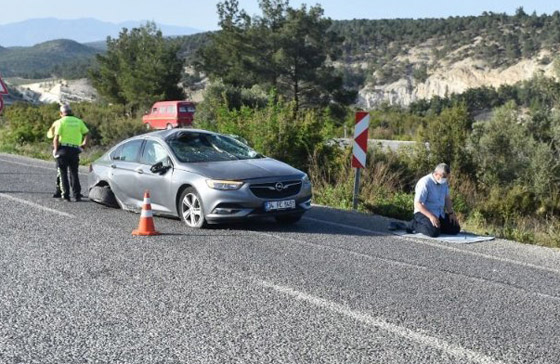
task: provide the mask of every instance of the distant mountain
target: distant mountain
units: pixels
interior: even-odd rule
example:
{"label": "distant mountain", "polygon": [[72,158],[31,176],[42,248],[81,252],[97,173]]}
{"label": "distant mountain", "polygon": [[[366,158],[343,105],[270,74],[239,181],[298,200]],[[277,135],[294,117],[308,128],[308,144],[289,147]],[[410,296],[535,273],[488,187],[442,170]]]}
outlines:
{"label": "distant mountain", "polygon": [[102,52],[106,52],[107,50],[107,44],[106,40],[102,40],[104,41],[89,42],[85,43],[82,43],[87,46],[95,49]]}
{"label": "distant mountain", "polygon": [[29,77],[38,76],[48,77],[52,71],[54,67],[66,64],[71,64],[75,65],[89,62],[95,54],[100,53],[100,51],[91,47],[81,44],[72,40],[62,39],[45,42],[38,44],[32,47],[14,47],[4,48],[0,50],[0,69],[3,76],[25,75]]}
{"label": "distant mountain", "polygon": [[[71,20],[52,18],[42,18],[40,19],[32,19],[20,22],[0,25],[0,46],[4,47],[23,46],[29,46],[55,39],[71,39],[77,42],[82,43],[104,41],[107,36],[118,37],[120,31],[125,27],[129,29],[139,26],[146,23],[146,21],[130,21],[117,24],[113,23],[100,21],[92,18],[72,19]],[[190,35],[201,31],[193,28],[168,25],[162,24],[157,24],[164,36]]]}

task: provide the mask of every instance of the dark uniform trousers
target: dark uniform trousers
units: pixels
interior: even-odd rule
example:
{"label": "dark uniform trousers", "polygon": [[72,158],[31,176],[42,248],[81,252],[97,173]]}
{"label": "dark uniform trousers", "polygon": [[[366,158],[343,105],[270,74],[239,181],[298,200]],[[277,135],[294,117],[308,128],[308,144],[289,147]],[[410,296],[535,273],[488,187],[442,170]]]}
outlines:
{"label": "dark uniform trousers", "polygon": [[420,212],[416,212],[414,215],[414,218],[412,222],[412,229],[419,233],[432,237],[437,237],[441,234],[455,235],[459,233],[461,228],[459,224],[452,221],[447,213],[444,218],[441,217],[439,218],[440,226],[439,228],[433,226],[429,218]]}
{"label": "dark uniform trousers", "polygon": [[78,174],[80,149],[76,147],[61,146],[58,151],[59,156],[57,159],[57,164],[60,175],[60,186],[62,191],[62,197],[66,199],[70,197],[70,188],[74,198],[81,196],[81,187]]}

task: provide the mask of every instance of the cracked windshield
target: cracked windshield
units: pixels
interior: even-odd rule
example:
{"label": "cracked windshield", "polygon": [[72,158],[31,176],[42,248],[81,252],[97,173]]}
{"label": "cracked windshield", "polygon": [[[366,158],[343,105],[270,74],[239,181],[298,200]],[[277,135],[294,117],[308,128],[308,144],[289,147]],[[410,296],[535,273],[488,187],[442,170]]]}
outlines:
{"label": "cracked windshield", "polygon": [[169,145],[178,159],[182,162],[206,162],[223,161],[240,160],[264,158],[265,157],[242,143],[232,138],[224,136],[201,133],[189,133],[180,133],[179,135],[168,140]]}

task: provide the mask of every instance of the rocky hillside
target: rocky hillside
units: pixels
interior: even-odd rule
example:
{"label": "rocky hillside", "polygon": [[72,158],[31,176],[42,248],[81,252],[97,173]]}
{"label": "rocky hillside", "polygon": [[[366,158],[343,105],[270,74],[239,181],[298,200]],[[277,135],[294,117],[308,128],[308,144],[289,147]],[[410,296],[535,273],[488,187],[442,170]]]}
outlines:
{"label": "rocky hillside", "polygon": [[544,75],[548,77],[556,77],[550,52],[543,51],[537,56],[520,60],[516,63],[506,67],[493,67],[483,60],[468,58],[453,62],[444,62],[436,67],[430,68],[430,73],[425,80],[416,80],[412,74],[404,76],[393,82],[381,85],[367,85],[360,89],[359,94],[358,104],[367,108],[373,108],[382,104],[406,106],[413,102],[423,99],[429,99],[435,96],[444,97],[454,94],[460,94],[471,88],[477,88],[486,86],[497,88],[503,85],[512,85],[530,79],[536,75]]}
{"label": "rocky hillside", "polygon": [[[481,16],[453,17],[445,19],[402,19],[333,21],[332,29],[345,39],[335,64],[344,75],[346,87],[359,90],[358,104],[370,108],[386,103],[406,106],[417,100],[463,92],[468,89],[486,86],[498,87],[504,84],[512,84],[532,78],[536,74],[543,73],[548,76],[555,76],[555,60],[560,49],[560,11],[548,15],[526,14],[520,7],[514,16],[484,12]],[[84,45],[68,40],[58,40],[39,44],[32,47],[0,47],[0,72],[4,76],[22,76],[28,78],[82,78],[87,76],[87,69],[92,65],[95,53],[104,51],[103,44]],[[174,39],[181,44],[180,57],[184,57],[188,70],[196,60],[195,56],[198,49],[210,41],[210,33],[201,33]],[[200,81],[204,75],[185,73],[184,83],[193,85]]]}
{"label": "rocky hillside", "polygon": [[560,47],[560,12],[556,11],[551,15],[526,14],[520,7],[514,16],[486,12],[477,17],[453,17],[445,19],[433,19],[357,20],[335,22],[333,28],[345,38],[341,57],[336,64],[344,71],[349,84],[360,89],[359,103],[367,107],[373,107],[382,103],[407,105],[416,100],[459,93],[471,88],[486,86],[498,87],[503,84],[512,84],[528,79],[541,72],[553,76],[553,62]]}

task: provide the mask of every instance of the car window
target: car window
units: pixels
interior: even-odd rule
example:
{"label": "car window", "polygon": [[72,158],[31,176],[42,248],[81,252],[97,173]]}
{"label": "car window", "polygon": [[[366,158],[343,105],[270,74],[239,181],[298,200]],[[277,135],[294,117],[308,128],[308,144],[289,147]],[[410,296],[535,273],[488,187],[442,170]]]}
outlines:
{"label": "car window", "polygon": [[120,154],[122,151],[122,145],[121,145],[112,152],[111,152],[110,156],[111,160],[119,160],[120,158]]}
{"label": "car window", "polygon": [[141,160],[141,163],[151,165],[155,164],[158,162],[166,160],[168,156],[167,152],[164,147],[160,144],[152,140],[148,140],[145,145]]}
{"label": "car window", "polygon": [[173,114],[175,113],[175,106],[171,105],[170,107],[169,105],[167,109],[168,113]]}
{"label": "car window", "polygon": [[135,140],[128,142],[118,149],[121,149],[118,160],[132,162],[137,161],[139,152],[141,146],[143,141],[141,140]]}
{"label": "car window", "polygon": [[195,112],[195,110],[194,106],[190,105],[180,105],[179,108],[179,112],[182,113],[191,113]]}
{"label": "car window", "polygon": [[158,111],[159,110],[155,107],[153,108],[151,113],[154,114],[156,114]]}

